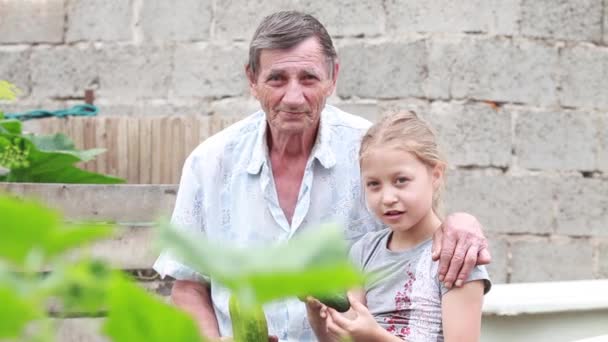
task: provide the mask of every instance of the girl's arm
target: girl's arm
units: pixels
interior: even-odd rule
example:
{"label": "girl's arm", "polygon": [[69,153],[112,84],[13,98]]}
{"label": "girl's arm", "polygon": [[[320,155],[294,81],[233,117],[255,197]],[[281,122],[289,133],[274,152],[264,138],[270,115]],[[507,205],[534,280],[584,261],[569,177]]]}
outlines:
{"label": "girl's arm", "polygon": [[481,315],[483,299],[484,285],[483,280],[478,280],[465,283],[461,288],[453,288],[442,297],[442,316],[444,337],[446,342],[451,342],[455,341],[462,342],[474,342],[479,341],[480,335]]}

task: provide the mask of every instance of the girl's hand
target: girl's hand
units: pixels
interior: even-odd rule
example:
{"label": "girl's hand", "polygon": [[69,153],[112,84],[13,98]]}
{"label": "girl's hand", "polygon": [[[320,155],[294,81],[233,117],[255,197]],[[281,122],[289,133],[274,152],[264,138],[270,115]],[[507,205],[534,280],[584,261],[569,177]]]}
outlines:
{"label": "girl's hand", "polygon": [[375,320],[365,305],[364,305],[349,293],[348,296],[353,317],[349,319],[332,308],[327,309],[329,314],[326,323],[328,331],[334,336],[344,339],[349,337],[356,341],[363,341],[367,342],[378,341],[384,341],[383,337],[386,332]]}

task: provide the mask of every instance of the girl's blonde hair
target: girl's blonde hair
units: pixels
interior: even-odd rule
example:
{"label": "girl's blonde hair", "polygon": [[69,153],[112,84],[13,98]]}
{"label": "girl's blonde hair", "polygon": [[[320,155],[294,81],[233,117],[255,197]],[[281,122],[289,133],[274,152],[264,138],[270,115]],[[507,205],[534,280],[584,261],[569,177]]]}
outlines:
{"label": "girl's blonde hair", "polygon": [[443,172],[442,183],[434,192],[433,197],[433,209],[438,215],[440,208],[440,197],[445,180],[445,171],[447,167],[447,163],[440,152],[438,146],[435,135],[430,126],[415,113],[410,111],[398,111],[400,112],[390,113],[384,116],[376,123],[370,127],[362,139],[359,154],[360,163],[365,158],[371,147],[392,147],[400,149],[413,154],[423,163],[431,168],[438,166],[442,168]]}

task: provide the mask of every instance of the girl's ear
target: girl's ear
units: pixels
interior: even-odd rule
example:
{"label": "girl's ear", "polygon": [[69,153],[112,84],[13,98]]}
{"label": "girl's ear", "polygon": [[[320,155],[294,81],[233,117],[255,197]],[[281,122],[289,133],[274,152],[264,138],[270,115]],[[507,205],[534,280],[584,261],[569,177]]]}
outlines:
{"label": "girl's ear", "polygon": [[443,184],[444,178],[445,169],[445,165],[441,163],[437,163],[433,168],[431,172],[432,176],[433,186],[436,191]]}

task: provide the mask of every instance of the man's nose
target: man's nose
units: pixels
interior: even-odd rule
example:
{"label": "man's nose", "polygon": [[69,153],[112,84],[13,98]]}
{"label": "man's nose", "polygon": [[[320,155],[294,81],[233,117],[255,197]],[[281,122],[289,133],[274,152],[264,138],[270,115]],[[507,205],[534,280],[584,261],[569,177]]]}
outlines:
{"label": "man's nose", "polygon": [[290,106],[297,106],[301,105],[304,101],[304,96],[302,86],[298,82],[292,81],[287,86],[285,94],[283,98],[283,103]]}

